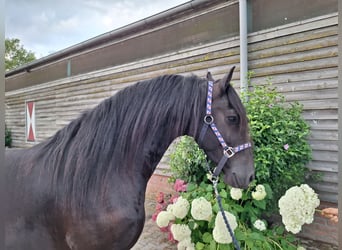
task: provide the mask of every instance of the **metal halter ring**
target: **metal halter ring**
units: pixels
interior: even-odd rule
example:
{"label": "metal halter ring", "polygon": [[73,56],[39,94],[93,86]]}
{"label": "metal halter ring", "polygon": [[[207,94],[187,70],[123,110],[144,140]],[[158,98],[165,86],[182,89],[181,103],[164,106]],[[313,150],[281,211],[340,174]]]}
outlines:
{"label": "metal halter ring", "polygon": [[224,155],[228,158],[230,158],[235,155],[235,152],[233,148],[231,147],[226,148],[228,149],[224,149],[223,154],[224,152]]}
{"label": "metal halter ring", "polygon": [[208,125],[212,124],[214,121],[214,120],[213,116],[208,114],[208,116],[207,114],[204,118],[204,123],[206,123]]}

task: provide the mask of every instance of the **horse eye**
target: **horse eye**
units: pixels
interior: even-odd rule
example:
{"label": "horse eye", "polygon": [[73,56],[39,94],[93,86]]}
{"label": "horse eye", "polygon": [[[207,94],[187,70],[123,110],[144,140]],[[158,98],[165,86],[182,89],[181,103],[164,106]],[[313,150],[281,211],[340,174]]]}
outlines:
{"label": "horse eye", "polygon": [[238,117],[236,116],[228,116],[227,119],[229,123],[236,124],[238,121]]}

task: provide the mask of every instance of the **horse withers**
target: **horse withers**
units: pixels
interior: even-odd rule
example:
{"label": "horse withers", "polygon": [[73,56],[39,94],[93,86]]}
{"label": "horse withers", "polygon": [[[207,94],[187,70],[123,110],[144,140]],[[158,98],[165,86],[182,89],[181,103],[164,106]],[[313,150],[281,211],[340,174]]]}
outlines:
{"label": "horse withers", "polygon": [[[254,164],[245,109],[230,82],[233,73],[233,68],[222,80],[214,81],[209,73],[207,80],[196,76],[165,75],[139,82],[120,91],[111,97],[103,101],[93,109],[86,112],[45,141],[27,149],[15,150],[7,150],[6,157],[7,213],[5,243],[7,250],[71,250],[123,250],[130,249],[136,243],[143,229],[145,217],[144,205],[146,185],[167,148],[176,137],[187,135],[194,137],[211,161],[219,165],[224,174],[224,181],[234,187],[246,188],[254,176]],[[202,129],[203,125],[212,129]]]}

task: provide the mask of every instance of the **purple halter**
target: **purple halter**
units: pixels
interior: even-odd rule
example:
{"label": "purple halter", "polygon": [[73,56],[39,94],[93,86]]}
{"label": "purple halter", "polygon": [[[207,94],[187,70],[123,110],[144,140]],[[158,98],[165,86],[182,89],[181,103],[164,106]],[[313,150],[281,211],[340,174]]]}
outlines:
{"label": "purple halter", "polygon": [[223,155],[220,161],[215,169],[214,168],[213,175],[214,177],[218,177],[223,168],[223,167],[228,159],[232,157],[237,153],[241,151],[251,147],[251,143],[249,142],[239,145],[235,147],[228,146],[226,142],[224,140],[215,123],[214,124],[214,119],[211,112],[212,106],[213,83],[212,81],[208,81],[208,88],[206,104],[206,114],[204,118],[204,124],[201,131],[199,138],[199,143],[201,144],[203,140],[205,134],[209,126],[210,126],[217,138],[223,148]]}

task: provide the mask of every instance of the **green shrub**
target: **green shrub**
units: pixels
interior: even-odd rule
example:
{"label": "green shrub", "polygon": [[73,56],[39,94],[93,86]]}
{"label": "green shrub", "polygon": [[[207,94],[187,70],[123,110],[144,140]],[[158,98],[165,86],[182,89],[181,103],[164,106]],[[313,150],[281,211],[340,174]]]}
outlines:
{"label": "green shrub", "polygon": [[7,128],[6,124],[5,127],[5,146],[7,147],[11,147],[12,143],[12,137],[11,130]]}
{"label": "green shrub", "polygon": [[193,182],[198,183],[202,181],[204,176],[206,176],[207,172],[206,163],[206,156],[203,150],[199,148],[194,139],[188,136],[182,136],[177,144],[174,150],[170,155],[170,167],[172,174],[170,181],[173,182],[177,179],[181,179],[187,182]]}
{"label": "green shrub", "polygon": [[306,182],[306,177],[309,171],[306,165],[311,158],[311,149],[307,140],[310,130],[309,126],[301,116],[302,110],[302,106],[298,102],[290,103],[286,103],[284,96],[278,93],[273,86],[269,83],[263,86],[252,86],[254,91],[250,91],[241,97],[245,100],[247,95],[248,101],[244,104],[248,115],[250,130],[254,145],[254,159],[256,171],[256,179],[258,183],[268,183],[272,189],[274,194],[274,201],[277,201],[289,187],[301,184]]}

